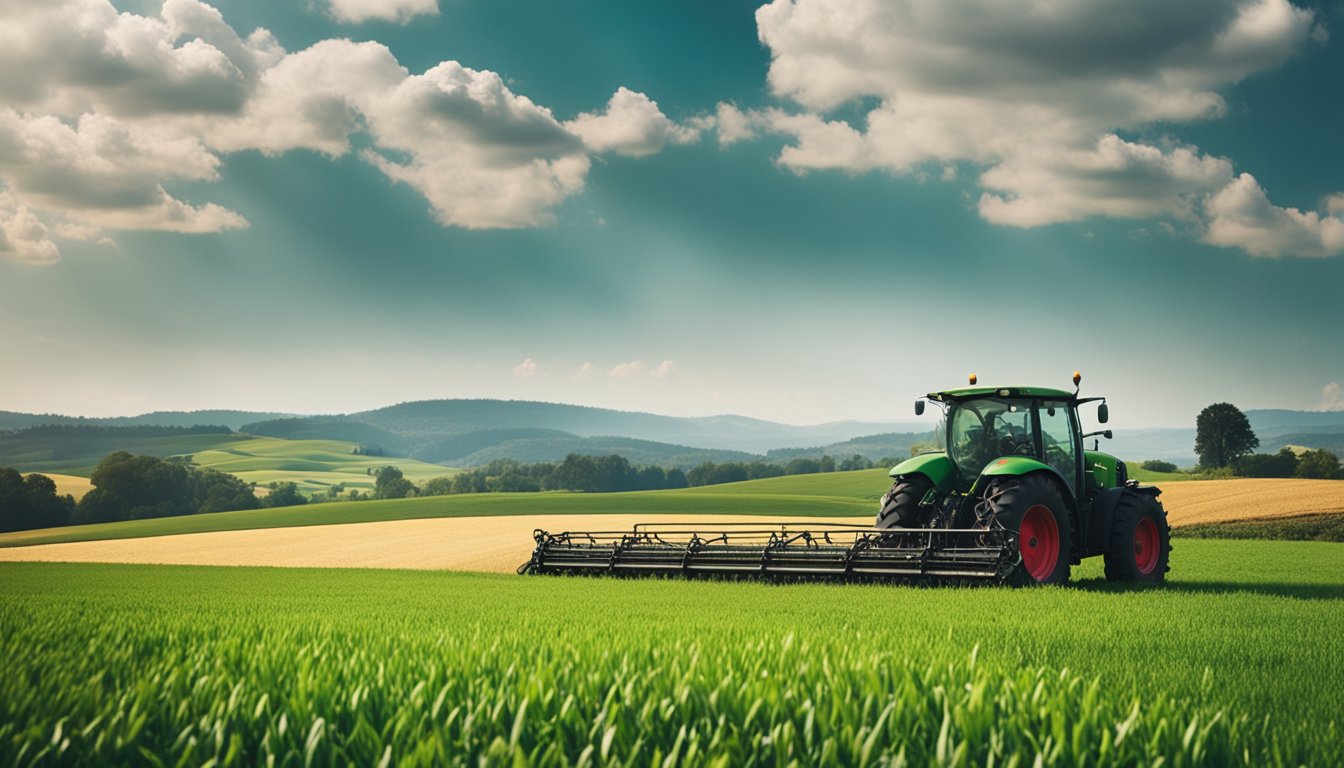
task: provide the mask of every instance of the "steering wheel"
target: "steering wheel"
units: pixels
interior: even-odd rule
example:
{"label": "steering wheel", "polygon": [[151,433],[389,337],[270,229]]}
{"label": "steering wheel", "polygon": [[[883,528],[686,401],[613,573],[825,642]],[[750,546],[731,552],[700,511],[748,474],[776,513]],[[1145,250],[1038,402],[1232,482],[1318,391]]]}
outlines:
{"label": "steering wheel", "polygon": [[1031,455],[1033,448],[1032,444],[1029,438],[1019,439],[1010,432],[1003,437],[1000,442],[1000,452],[1004,455],[1012,454],[1021,455]]}

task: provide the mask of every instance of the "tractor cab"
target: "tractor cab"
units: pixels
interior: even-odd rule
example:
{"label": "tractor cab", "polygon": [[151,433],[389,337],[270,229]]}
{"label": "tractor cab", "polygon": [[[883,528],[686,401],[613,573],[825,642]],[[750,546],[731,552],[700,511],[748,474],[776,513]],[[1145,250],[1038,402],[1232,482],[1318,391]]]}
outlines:
{"label": "tractor cab", "polygon": [[929,394],[928,398],[946,406],[945,418],[939,429],[941,440],[956,475],[955,486],[966,492],[996,462],[1006,462],[1015,457],[1031,459],[1047,466],[1074,497],[1083,491],[1083,452],[1074,393],[1054,389],[1013,387],[1005,388],[970,387]]}

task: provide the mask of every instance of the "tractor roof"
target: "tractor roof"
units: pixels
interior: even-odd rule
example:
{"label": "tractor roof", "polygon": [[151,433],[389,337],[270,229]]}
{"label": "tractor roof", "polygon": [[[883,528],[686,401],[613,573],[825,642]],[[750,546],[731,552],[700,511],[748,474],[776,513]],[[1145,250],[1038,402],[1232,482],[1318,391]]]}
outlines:
{"label": "tractor roof", "polygon": [[927,398],[943,402],[979,397],[1028,398],[1047,398],[1051,399],[1076,400],[1076,393],[1055,388],[1010,386],[1004,387],[982,386],[968,386],[928,394]]}

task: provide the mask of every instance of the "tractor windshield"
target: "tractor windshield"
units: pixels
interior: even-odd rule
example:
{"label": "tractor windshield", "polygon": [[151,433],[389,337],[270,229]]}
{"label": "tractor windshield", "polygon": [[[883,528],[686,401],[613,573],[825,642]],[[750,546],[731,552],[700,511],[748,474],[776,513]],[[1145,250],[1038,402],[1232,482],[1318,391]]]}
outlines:
{"label": "tractor windshield", "polygon": [[948,415],[947,438],[949,456],[965,478],[977,478],[985,466],[997,457],[1013,454],[1031,455],[1034,451],[1034,444],[1030,403],[1021,401],[1013,401],[994,398],[979,398],[961,401],[953,405]]}

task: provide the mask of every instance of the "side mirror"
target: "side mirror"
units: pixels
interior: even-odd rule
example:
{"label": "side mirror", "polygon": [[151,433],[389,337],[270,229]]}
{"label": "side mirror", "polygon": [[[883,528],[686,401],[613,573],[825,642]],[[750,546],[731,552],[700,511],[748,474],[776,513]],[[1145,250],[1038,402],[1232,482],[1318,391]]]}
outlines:
{"label": "side mirror", "polygon": [[925,408],[925,401],[921,399],[917,399],[915,402],[915,406],[914,410],[916,415],[923,415]]}
{"label": "side mirror", "polygon": [[1098,406],[1097,417],[1099,423],[1107,423],[1109,419],[1108,405],[1103,402]]}

